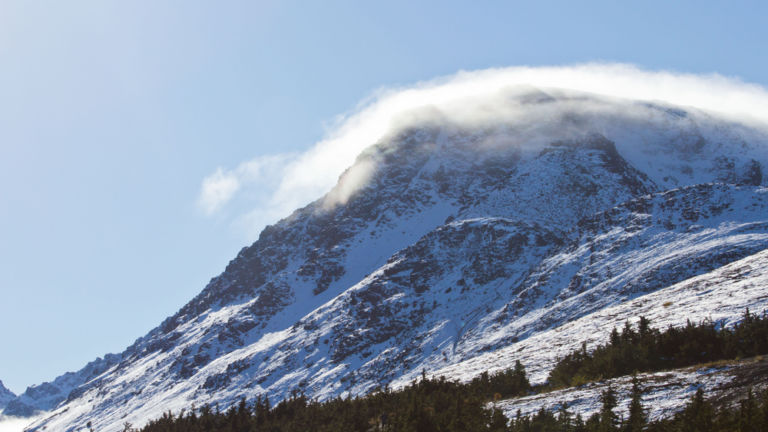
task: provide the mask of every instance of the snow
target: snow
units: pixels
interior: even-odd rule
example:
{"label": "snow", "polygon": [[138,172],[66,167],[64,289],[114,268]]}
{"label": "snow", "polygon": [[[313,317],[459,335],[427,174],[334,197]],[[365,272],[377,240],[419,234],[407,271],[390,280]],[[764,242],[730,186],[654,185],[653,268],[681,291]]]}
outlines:
{"label": "snow", "polygon": [[[47,416],[32,427],[66,431],[80,429],[89,418],[99,430],[117,430],[126,420],[138,426],[170,409],[176,412],[193,404],[218,403],[224,409],[246,394],[251,399],[267,393],[274,402],[298,387],[316,399],[362,394],[379,385],[403,386],[424,370],[466,381],[483,371],[504,369],[520,359],[536,382],[542,382],[556,359],[587,341],[590,345],[604,341],[612,328],[645,314],[655,326],[680,325],[686,318],[738,320],[744,309],[765,310],[768,236],[768,191],[757,186],[733,186],[752,161],[768,167],[767,137],[695,112],[687,116],[644,105],[642,120],[623,110],[614,115],[587,113],[525,125],[498,125],[487,130],[417,129],[368,150],[358,162],[377,165],[372,178],[345,204],[328,209],[321,199],[266,230],[255,245],[243,249],[220,276],[176,315],[92,373],[77,373],[68,387],[51,399]],[[79,393],[73,400],[57,405],[73,389]],[[616,143],[594,138],[595,129]]]}
{"label": "snow", "polygon": [[[687,320],[698,322],[707,319],[722,321],[727,325],[738,322],[748,307],[752,312],[768,310],[768,249],[725,266],[703,275],[697,276],[660,290],[611,307],[605,308],[553,329],[535,335],[507,347],[431,372],[429,376],[444,376],[466,382],[484,371],[495,372],[512,366],[517,359],[525,366],[532,383],[537,384],[545,382],[547,375],[558,359],[581,347],[583,341],[587,342],[588,348],[607,341],[612,329],[622,327],[626,321],[637,322],[640,316],[648,317],[652,327],[659,328],[685,325]],[[396,381],[400,385],[406,384],[411,377]]]}
{"label": "snow", "polygon": [[[575,388],[571,388],[514,399],[505,400],[488,404],[489,408],[501,409],[507,417],[514,418],[519,410],[522,416],[529,416],[536,413],[542,408],[556,412],[563,404],[572,415],[580,414],[584,420],[601,409],[600,395],[609,388],[615,390],[618,403],[615,413],[625,419],[628,415],[632,384],[632,377],[621,377],[615,379],[591,383]],[[700,386],[707,392],[716,389],[732,380],[727,367],[717,368],[709,368],[678,370],[636,375],[643,390],[642,402],[647,411],[650,421],[668,417],[682,409],[691,399]]]}

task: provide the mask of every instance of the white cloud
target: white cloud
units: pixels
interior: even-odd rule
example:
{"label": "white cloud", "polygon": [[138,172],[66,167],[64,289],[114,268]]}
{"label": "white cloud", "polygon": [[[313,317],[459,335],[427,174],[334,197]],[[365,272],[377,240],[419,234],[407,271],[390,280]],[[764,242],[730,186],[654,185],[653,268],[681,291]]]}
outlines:
{"label": "white cloud", "polygon": [[240,182],[237,176],[231,172],[225,172],[220,166],[214,173],[208,176],[203,179],[199,198],[198,199],[198,205],[204,210],[206,214],[213,214],[230,201],[240,187]]}
{"label": "white cloud", "polygon": [[[764,126],[768,124],[768,91],[763,87],[715,74],[705,75],[682,74],[665,71],[646,71],[631,65],[617,64],[585,64],[565,67],[515,67],[464,72],[402,88],[380,90],[350,113],[340,117],[326,137],[301,154],[264,156],[242,164],[233,170],[218,169],[203,181],[199,203],[205,212],[212,215],[238,194],[258,198],[250,203],[252,210],[240,219],[253,235],[265,225],[289,214],[293,210],[322,196],[333,188],[342,172],[353,164],[357,155],[386,136],[413,125],[438,119],[466,125],[473,125],[514,118],[520,120],[528,114],[519,105],[509,103],[509,94],[532,88],[573,90],[614,98],[656,102],[696,108],[733,120]],[[325,202],[330,205],[346,201],[359,185],[368,180],[372,166],[359,166],[345,177],[345,182]]]}
{"label": "white cloud", "polygon": [[36,418],[27,418],[5,417],[0,414],[0,432],[21,432],[24,428],[32,423]]}
{"label": "white cloud", "polygon": [[265,205],[264,211],[274,210],[275,207],[283,207],[281,197],[274,192],[285,179],[288,169],[297,162],[298,155],[293,153],[284,153],[280,154],[260,156],[242,163],[234,169],[228,170],[219,167],[211,174],[203,179],[198,199],[198,205],[202,211],[211,216],[222,209],[239,194],[251,198],[256,204]]}

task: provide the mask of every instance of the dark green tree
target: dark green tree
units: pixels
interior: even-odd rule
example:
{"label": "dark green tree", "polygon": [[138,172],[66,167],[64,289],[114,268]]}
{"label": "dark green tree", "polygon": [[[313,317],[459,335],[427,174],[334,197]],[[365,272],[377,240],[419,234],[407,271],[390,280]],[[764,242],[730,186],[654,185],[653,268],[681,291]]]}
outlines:
{"label": "dark green tree", "polygon": [[629,415],[625,427],[626,432],[639,432],[644,429],[648,421],[647,414],[642,404],[643,389],[641,388],[640,383],[636,375],[632,379],[631,399],[629,409]]}
{"label": "dark green tree", "polygon": [[713,431],[714,411],[710,403],[704,399],[704,394],[703,390],[700,386],[680,416],[681,423],[680,432],[704,432]]}
{"label": "dark green tree", "polygon": [[606,390],[602,392],[600,398],[602,405],[599,416],[599,432],[611,432],[617,430],[618,422],[618,418],[614,410],[617,405],[617,401],[615,392],[612,387],[609,386]]}

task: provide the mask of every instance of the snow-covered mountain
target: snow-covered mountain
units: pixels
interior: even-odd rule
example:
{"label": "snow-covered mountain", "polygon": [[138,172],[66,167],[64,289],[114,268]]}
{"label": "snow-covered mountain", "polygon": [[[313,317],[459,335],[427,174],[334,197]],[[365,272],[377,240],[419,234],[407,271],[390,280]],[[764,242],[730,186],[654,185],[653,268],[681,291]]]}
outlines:
{"label": "snow-covered mountain", "polygon": [[98,358],[76,372],[68,372],[58,377],[53,381],[31,386],[18,396],[12,395],[5,405],[4,414],[13,416],[26,417],[32,416],[41,411],[47,411],[53,409],[68,397],[75,394],[76,389],[98,376],[119,362],[121,357],[113,354],[109,354],[102,358]]}
{"label": "snow-covered mountain", "polygon": [[[712,277],[732,263],[763,258],[768,247],[768,179],[762,174],[768,162],[768,137],[761,131],[690,109],[554,91],[529,90],[508,101],[531,115],[474,124],[430,120],[397,131],[364,151],[329,194],[264,230],[254,244],[246,248],[188,304],[120,354],[89,364],[84,370],[53,382],[55,397],[35,398],[34,386],[17,399],[32,410],[52,410],[30,428],[34,430],[78,430],[90,420],[98,430],[118,429],[126,421],[139,425],[165,411],[213,402],[225,407],[244,396],[268,395],[274,402],[296,389],[318,398],[363,393],[384,385],[399,386],[425,370],[463,379],[485,367],[507,367],[519,358],[535,374],[554,360],[553,335],[602,312],[622,307],[626,316],[637,311],[627,306],[650,296],[693,288],[697,277]],[[738,283],[723,283],[723,294],[738,299],[726,318],[737,318],[744,307],[765,308],[765,289],[738,294]],[[573,344],[611,331],[602,327],[568,335]],[[670,318],[684,312],[674,304],[648,311]],[[703,316],[716,313],[717,301],[695,303]]]}
{"label": "snow-covered mountain", "polygon": [[2,381],[0,381],[0,413],[5,407],[9,401],[16,397],[16,396],[12,391],[8,389],[3,385]]}

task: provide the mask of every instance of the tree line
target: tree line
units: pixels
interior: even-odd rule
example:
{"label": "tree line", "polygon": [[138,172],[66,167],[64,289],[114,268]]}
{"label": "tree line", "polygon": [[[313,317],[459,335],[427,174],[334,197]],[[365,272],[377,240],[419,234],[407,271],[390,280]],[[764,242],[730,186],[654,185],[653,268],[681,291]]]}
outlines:
{"label": "tree line", "polygon": [[709,320],[696,324],[689,321],[683,327],[670,327],[663,331],[651,327],[648,319],[641,316],[636,330],[627,322],[621,331],[614,328],[608,342],[588,352],[586,345],[560,359],[549,374],[548,382],[551,387],[568,387],[581,385],[586,382],[628,375],[638,372],[648,372],[679,368],[713,361],[744,358],[768,353],[768,317],[750,313],[747,308],[740,322],[729,328],[723,327],[722,323]]}
{"label": "tree line", "polygon": [[530,416],[523,416],[519,414],[511,420],[506,432],[637,432],[641,431],[652,432],[763,432],[768,430],[768,391],[763,392],[759,398],[751,391],[736,406],[716,408],[705,397],[705,393],[700,386],[682,411],[669,418],[652,421],[648,420],[647,412],[641,401],[643,391],[638,380],[634,378],[628,415],[626,419],[620,417],[615,411],[617,404],[615,392],[610,388],[601,393],[601,409],[584,421],[580,415],[573,416],[566,408],[562,407],[556,412],[540,409],[537,413]]}
{"label": "tree line", "polygon": [[[267,398],[258,397],[253,404],[248,404],[244,398],[236,405],[223,412],[209,406],[175,415],[169,411],[140,430],[144,432],[266,432],[316,431],[320,432],[389,431],[422,432],[455,431],[506,431],[507,419],[499,412],[492,412],[485,407],[488,394],[520,395],[530,387],[526,379],[518,384],[522,387],[514,387],[514,370],[502,374],[486,375],[466,384],[447,380],[443,377],[431,379],[423,375],[421,379],[400,390],[394,391],[386,389],[358,398],[337,398],[323,402],[314,401],[298,393],[272,407]],[[524,369],[520,366],[518,370],[525,379]]]}
{"label": "tree line", "polygon": [[716,408],[706,399],[704,391],[699,388],[684,409],[671,418],[649,421],[646,408],[642,404],[643,389],[635,376],[633,384],[628,415],[624,419],[616,413],[617,399],[614,390],[610,388],[602,392],[600,410],[585,420],[578,414],[574,416],[564,405],[555,412],[542,408],[535,414],[528,416],[517,415],[510,420],[499,410],[486,407],[478,398],[468,397],[457,390],[457,383],[438,379],[425,379],[397,392],[386,391],[356,399],[336,399],[321,403],[313,402],[300,395],[295,395],[271,408],[268,400],[259,398],[251,407],[243,400],[223,413],[205,406],[198,411],[182,412],[176,416],[169,412],[141,429],[142,432],[217,432],[380,431],[429,432],[436,431],[549,432],[760,432],[768,430],[768,390],[758,397],[751,392],[734,407]]}
{"label": "tree line", "polygon": [[768,318],[746,312],[741,322],[731,328],[709,321],[661,330],[650,328],[650,321],[642,316],[635,330],[628,322],[621,331],[614,329],[608,342],[588,353],[585,345],[560,359],[550,374],[547,385],[532,387],[519,360],[513,368],[494,373],[483,373],[468,383],[428,377],[423,371],[421,379],[397,391],[386,388],[358,398],[337,398],[322,402],[309,399],[298,391],[273,407],[268,398],[259,396],[250,405],[245,398],[225,411],[207,405],[175,414],[168,412],[141,428],[140,432],[220,432],[367,431],[440,432],[445,431],[538,432],[687,431],[747,431],[768,430],[768,393],[755,397],[752,393],[736,408],[717,410],[707,401],[701,388],[684,410],[672,418],[649,423],[641,400],[642,388],[634,377],[629,413],[626,420],[615,415],[616,395],[610,388],[601,397],[602,407],[600,412],[586,419],[571,414],[564,406],[555,412],[542,409],[534,415],[507,419],[500,410],[490,408],[489,401],[546,391],[556,386],[566,387],[593,380],[632,374],[639,372],[676,368],[709,361],[738,358],[768,353]]}

